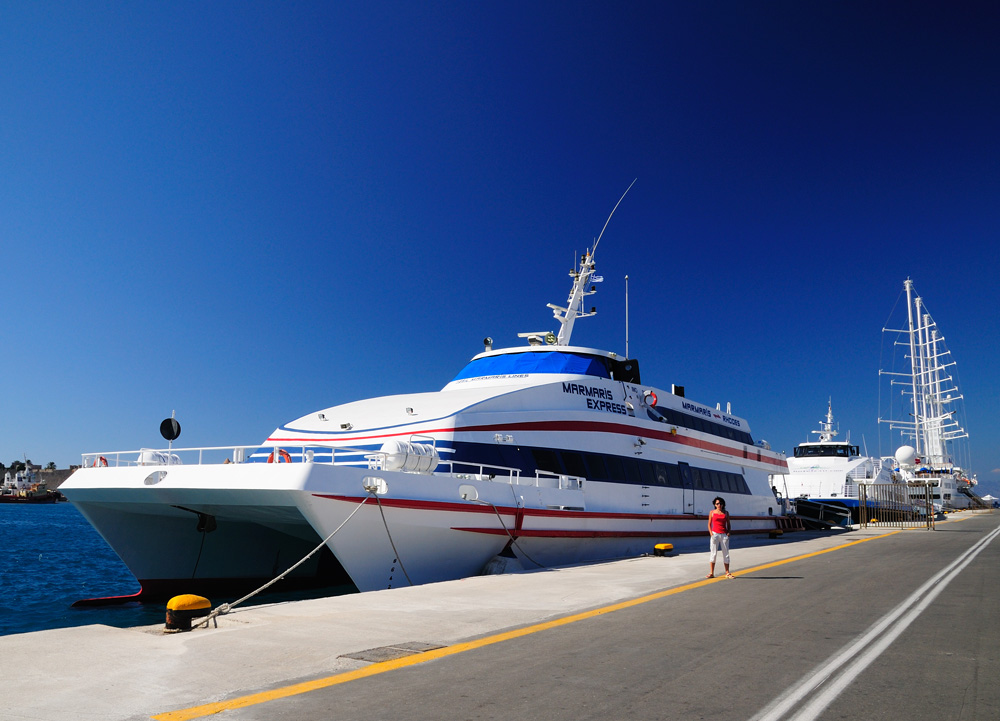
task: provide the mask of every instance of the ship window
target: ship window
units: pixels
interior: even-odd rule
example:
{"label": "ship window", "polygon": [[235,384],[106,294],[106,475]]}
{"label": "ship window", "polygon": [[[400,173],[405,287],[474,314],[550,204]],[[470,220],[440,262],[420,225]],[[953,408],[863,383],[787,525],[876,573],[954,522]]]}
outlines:
{"label": "ship window", "polygon": [[653,464],[645,461],[635,461],[638,466],[640,476],[643,484],[651,486],[653,485],[657,485],[657,480]]}
{"label": "ship window", "polygon": [[565,470],[568,475],[582,477],[587,477],[587,471],[583,461],[583,457],[580,453],[567,451],[563,451],[561,454]]}
{"label": "ship window", "polygon": [[555,451],[545,448],[533,448],[532,451],[533,458],[537,469],[554,473],[561,473],[561,469],[558,457]]}
{"label": "ship window", "polygon": [[626,478],[625,469],[622,463],[622,459],[617,456],[606,456],[605,459],[607,465],[608,475],[609,479],[616,482],[625,482]]}
{"label": "ship window", "polygon": [[665,464],[655,463],[654,467],[655,485],[664,486],[668,486],[667,467]]}
{"label": "ship window", "polygon": [[730,473],[721,473],[723,484],[727,491],[733,493],[740,493],[739,485],[734,474]]}
{"label": "ship window", "polygon": [[650,485],[643,480],[640,470],[640,464],[635,458],[623,458],[621,459],[625,472],[626,482],[632,484],[643,484]]}
{"label": "ship window", "polygon": [[736,478],[738,484],[740,488],[739,493],[750,494],[750,490],[746,483],[745,478],[741,475],[737,475]]}
{"label": "ship window", "polygon": [[588,471],[587,477],[593,480],[608,480],[609,476],[607,470],[603,457],[598,454],[585,454],[585,459]]}
{"label": "ship window", "polygon": [[609,360],[603,357],[555,351],[538,351],[536,352],[518,352],[484,357],[472,360],[465,367],[453,380],[459,380],[484,377],[517,375],[535,373],[584,375],[610,379]]}
{"label": "ship window", "polygon": [[710,490],[712,489],[709,472],[707,469],[693,468],[693,471],[695,479],[695,488],[701,488],[706,490]]}
{"label": "ship window", "polygon": [[681,471],[677,465],[669,465],[666,467],[667,471],[667,486],[678,488],[682,487]]}

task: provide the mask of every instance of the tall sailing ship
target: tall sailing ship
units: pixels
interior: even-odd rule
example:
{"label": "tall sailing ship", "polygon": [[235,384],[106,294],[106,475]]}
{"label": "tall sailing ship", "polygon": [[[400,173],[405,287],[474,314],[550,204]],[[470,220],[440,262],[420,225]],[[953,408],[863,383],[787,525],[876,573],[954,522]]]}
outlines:
{"label": "tall sailing ship", "polygon": [[928,490],[935,509],[946,511],[981,505],[982,501],[975,492],[976,478],[968,472],[968,433],[964,426],[963,396],[958,387],[956,365],[940,331],[911,280],[907,279],[903,284],[907,303],[905,327],[898,329],[883,328],[883,332],[890,340],[899,369],[879,370],[889,389],[886,417],[880,412],[879,422],[887,425],[894,441],[901,442],[894,455],[896,470],[911,488],[914,501],[923,500]]}

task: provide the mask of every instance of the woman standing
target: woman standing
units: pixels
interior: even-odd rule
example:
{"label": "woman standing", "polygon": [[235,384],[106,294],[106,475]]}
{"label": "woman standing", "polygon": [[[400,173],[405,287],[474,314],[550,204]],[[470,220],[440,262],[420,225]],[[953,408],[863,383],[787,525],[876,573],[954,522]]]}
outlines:
{"label": "woman standing", "polygon": [[710,534],[710,572],[705,578],[714,578],[714,572],[718,549],[722,549],[726,578],[733,579],[734,577],[730,571],[729,536],[731,530],[730,517],[725,508],[725,501],[720,497],[716,497],[713,502],[714,507],[708,517],[708,530]]}

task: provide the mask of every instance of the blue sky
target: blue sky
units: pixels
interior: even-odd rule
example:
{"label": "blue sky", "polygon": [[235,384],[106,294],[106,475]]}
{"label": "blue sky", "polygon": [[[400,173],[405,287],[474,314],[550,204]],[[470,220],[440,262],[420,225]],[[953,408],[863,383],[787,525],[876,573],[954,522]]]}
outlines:
{"label": "blue sky", "polygon": [[818,426],[830,396],[842,430],[875,454],[896,448],[877,424],[881,332],[907,277],[913,278],[953,351],[966,398],[973,466],[985,490],[1000,491],[1000,365],[997,344],[1000,130],[1000,14],[991,3],[837,2],[516,2],[157,3],[4,3],[0,19],[0,247],[3,258],[0,459],[78,464],[80,453],[159,445],[158,422],[176,410],[185,446],[257,443],[279,424],[322,407],[370,396],[441,388],[491,335],[499,346],[518,344],[517,333],[554,327],[546,302],[564,302],[572,259],[594,239],[621,193],[637,177],[600,243],[598,315],[577,325],[574,343],[624,352],[624,275],[629,274],[630,349],[649,384],[684,384],[691,399],[732,405],[759,437],[788,452]]}

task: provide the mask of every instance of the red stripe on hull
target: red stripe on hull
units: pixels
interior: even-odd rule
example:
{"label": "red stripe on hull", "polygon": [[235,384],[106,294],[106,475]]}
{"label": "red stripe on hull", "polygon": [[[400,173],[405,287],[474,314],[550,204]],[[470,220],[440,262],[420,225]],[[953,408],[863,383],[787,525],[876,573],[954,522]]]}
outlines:
{"label": "red stripe on hull", "polygon": [[[579,530],[550,530],[546,529],[530,530],[520,529],[513,534],[517,539],[524,538],[656,538],[703,537],[708,538],[708,531],[664,531],[660,532],[648,531],[601,531]],[[460,527],[453,527],[452,530],[493,535],[508,535],[504,529]],[[730,535],[742,535],[767,532],[769,528],[732,531]]]}
{"label": "red stripe on hull", "polygon": [[[787,463],[784,458],[764,452],[754,445],[742,449],[659,430],[647,429],[623,424],[594,421],[531,421],[498,425],[485,425],[423,429],[417,432],[424,434],[516,431],[577,432],[600,432],[624,435],[637,435],[727,455],[734,459],[764,463],[787,471]],[[305,443],[328,442],[360,442],[412,435],[415,431],[411,431],[344,438],[268,438],[266,442],[279,443],[301,442]]]}
{"label": "red stripe on hull", "polygon": [[[567,510],[520,508],[423,500],[409,499],[381,499],[377,501],[369,497],[363,502],[373,505],[380,502],[383,506],[403,509],[471,513],[481,513],[494,515],[498,512],[508,515],[521,513],[525,517],[540,518],[581,519],[579,518],[610,520],[647,520],[652,521],[675,520],[706,520],[707,516],[687,514],[645,514],[621,512],[594,512]],[[361,502],[361,497],[326,494],[313,494],[317,497],[357,504]],[[760,520],[760,517],[748,516],[730,516],[731,520]],[[707,534],[707,530],[697,532]],[[772,520],[779,517],[767,517]]]}

